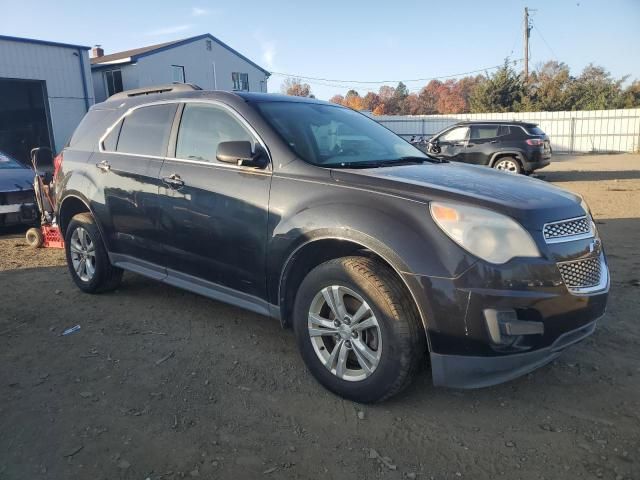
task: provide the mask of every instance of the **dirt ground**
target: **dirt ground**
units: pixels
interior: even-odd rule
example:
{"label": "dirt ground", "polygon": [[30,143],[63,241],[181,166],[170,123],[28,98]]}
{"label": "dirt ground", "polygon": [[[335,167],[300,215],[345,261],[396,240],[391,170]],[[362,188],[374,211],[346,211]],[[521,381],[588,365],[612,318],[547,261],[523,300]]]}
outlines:
{"label": "dirt ground", "polygon": [[[593,210],[610,261],[612,284],[608,313],[593,336],[542,369],[504,385],[470,392],[432,388],[427,368],[407,391],[380,405],[364,406],[340,399],[323,389],[306,371],[297,352],[292,332],[280,329],[278,322],[127,273],[122,287],[114,293],[92,296],[80,293],[68,277],[61,250],[28,250],[18,231],[0,233],[0,479],[176,479],[180,478],[467,479],[640,479],[640,155],[561,157],[539,177],[585,196]],[[60,336],[63,330],[78,324],[82,328],[69,336]]]}

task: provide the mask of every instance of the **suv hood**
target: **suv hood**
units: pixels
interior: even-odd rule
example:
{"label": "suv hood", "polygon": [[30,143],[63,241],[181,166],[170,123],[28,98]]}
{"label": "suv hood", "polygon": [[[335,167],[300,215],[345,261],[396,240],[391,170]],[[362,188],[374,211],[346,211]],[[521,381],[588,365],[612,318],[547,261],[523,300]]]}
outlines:
{"label": "suv hood", "polygon": [[433,200],[462,202],[484,207],[506,214],[516,219],[524,226],[530,229],[538,230],[547,222],[585,215],[581,205],[581,197],[543,181],[520,175],[509,174],[483,166],[475,166],[452,162],[376,168],[368,169],[332,169],[332,177],[338,182],[428,202]]}

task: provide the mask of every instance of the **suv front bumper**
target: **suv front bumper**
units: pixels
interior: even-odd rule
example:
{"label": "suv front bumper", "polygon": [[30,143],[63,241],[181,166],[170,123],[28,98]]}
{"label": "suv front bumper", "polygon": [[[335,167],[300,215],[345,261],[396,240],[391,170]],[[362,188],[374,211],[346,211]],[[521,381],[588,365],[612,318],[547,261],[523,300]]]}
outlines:
{"label": "suv front bumper", "polygon": [[[609,273],[604,254],[601,252],[602,282],[598,289],[587,294],[571,293],[565,285],[555,263],[542,261],[520,261],[498,267],[478,262],[458,278],[452,279],[418,276],[427,304],[425,309],[433,379],[434,385],[458,388],[478,388],[498,384],[521,376],[553,360],[566,348],[582,340],[594,332],[597,320],[605,314],[609,285]],[[507,321],[496,327],[497,323],[487,312],[505,313]]]}
{"label": "suv front bumper", "polygon": [[440,354],[432,352],[430,356],[433,381],[434,385],[455,388],[480,388],[494,385],[514,379],[526,374],[550,362],[560,355],[564,349],[584,339],[593,333],[596,327],[595,320],[581,327],[562,334],[551,346],[523,353],[519,353],[494,357],[451,355]]}

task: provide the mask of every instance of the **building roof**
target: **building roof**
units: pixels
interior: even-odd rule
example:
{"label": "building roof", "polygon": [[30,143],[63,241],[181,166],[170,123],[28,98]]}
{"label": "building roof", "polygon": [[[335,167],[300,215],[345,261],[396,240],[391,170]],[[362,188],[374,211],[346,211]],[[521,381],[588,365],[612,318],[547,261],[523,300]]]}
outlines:
{"label": "building roof", "polygon": [[102,57],[91,58],[91,64],[94,69],[109,65],[131,63],[135,62],[139,58],[180,46],[196,41],[207,38],[217,43],[263,72],[270,76],[270,72],[261,67],[234,49],[210,34],[203,34],[196,36],[187,38],[148,46],[124,51],[102,56]]}
{"label": "building roof", "polygon": [[44,40],[10,36],[0,35],[0,40],[12,41],[16,42],[37,44],[51,46],[79,49],[88,50],[91,48],[86,46],[71,44],[57,42]]}

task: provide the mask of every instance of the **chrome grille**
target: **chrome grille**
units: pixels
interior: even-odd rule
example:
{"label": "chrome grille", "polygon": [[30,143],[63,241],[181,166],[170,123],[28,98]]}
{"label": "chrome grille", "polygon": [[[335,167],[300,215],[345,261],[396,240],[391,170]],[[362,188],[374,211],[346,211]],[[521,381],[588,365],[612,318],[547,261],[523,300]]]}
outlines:
{"label": "chrome grille", "polygon": [[592,235],[591,224],[591,220],[586,216],[576,218],[545,224],[543,228],[543,233],[545,240],[549,243],[564,241],[569,241],[575,239],[576,236],[585,237]]}
{"label": "chrome grille", "polygon": [[558,263],[558,268],[565,284],[569,290],[586,288],[596,286],[600,284],[602,273],[602,265],[599,257],[589,257],[591,258],[568,262]]}

